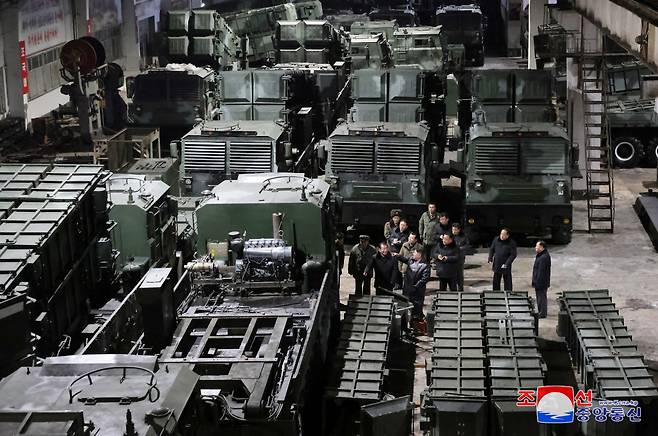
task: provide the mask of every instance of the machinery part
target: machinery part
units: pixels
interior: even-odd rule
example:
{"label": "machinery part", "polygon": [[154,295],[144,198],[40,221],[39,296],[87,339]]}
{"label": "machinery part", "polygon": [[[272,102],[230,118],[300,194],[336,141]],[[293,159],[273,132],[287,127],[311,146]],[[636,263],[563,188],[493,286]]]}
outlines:
{"label": "machinery part", "polygon": [[621,168],[634,168],[640,161],[643,148],[642,143],[637,139],[633,137],[622,137],[615,140],[612,148],[614,165]]}
{"label": "machinery part", "polygon": [[[106,55],[104,47],[101,42],[97,39],[93,37],[89,36],[84,36],[79,39],[88,43],[92,46],[95,52],[96,56],[96,67],[100,67],[101,65],[105,64],[106,59]],[[113,65],[119,66],[116,64]]]}
{"label": "machinery part", "polygon": [[658,163],[658,140],[654,138],[651,138],[648,143],[645,150],[645,157],[648,163],[651,167],[655,167]]}
{"label": "machinery part", "polygon": [[98,56],[94,47],[90,42],[80,39],[68,41],[62,48],[60,58],[61,65],[69,74],[76,74],[78,71],[82,74],[88,74],[92,72],[96,69],[98,64],[97,62]]}

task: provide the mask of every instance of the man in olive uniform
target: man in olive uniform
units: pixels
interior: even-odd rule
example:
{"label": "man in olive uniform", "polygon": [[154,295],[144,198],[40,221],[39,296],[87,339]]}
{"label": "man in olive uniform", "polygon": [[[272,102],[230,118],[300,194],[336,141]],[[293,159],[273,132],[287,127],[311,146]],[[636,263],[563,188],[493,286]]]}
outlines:
{"label": "man in olive uniform", "polygon": [[434,228],[438,223],[437,206],[433,203],[429,203],[427,211],[422,214],[418,226],[418,231],[420,240],[423,244],[425,249],[425,257],[428,261],[434,248],[434,243],[432,240]]}
{"label": "man in olive uniform", "polygon": [[368,235],[360,235],[358,244],[353,247],[350,253],[348,264],[348,273],[354,277],[355,281],[355,292],[357,296],[366,295],[370,295],[370,283],[372,275],[371,263],[378,251],[369,243],[370,239]]}
{"label": "man in olive uniform", "polygon": [[[407,240],[402,246],[399,253],[402,257],[410,258],[414,250],[418,250],[422,252],[424,248],[422,244],[418,240],[418,234],[415,232],[410,232]],[[398,262],[398,266],[399,270],[402,275],[406,272],[407,264],[402,262]]]}

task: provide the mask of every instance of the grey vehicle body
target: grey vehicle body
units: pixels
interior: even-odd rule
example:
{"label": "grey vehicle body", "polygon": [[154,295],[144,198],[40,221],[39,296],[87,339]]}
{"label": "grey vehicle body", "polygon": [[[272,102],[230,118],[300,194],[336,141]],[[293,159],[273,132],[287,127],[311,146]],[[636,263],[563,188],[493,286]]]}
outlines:
{"label": "grey vehicle body", "polygon": [[438,8],[436,12],[436,19],[435,24],[442,26],[443,32],[447,39],[448,44],[463,44],[465,48],[465,60],[475,66],[482,66],[484,62],[484,18],[481,10],[478,5],[472,4],[470,5],[449,5]]}
{"label": "grey vehicle body", "polygon": [[190,127],[199,121],[215,119],[218,115],[217,102],[215,92],[215,72],[208,68],[199,68],[191,66],[181,66],[173,65],[163,68],[154,68],[141,73],[134,78],[131,100],[129,104],[129,118],[132,124],[142,126],[186,126]]}

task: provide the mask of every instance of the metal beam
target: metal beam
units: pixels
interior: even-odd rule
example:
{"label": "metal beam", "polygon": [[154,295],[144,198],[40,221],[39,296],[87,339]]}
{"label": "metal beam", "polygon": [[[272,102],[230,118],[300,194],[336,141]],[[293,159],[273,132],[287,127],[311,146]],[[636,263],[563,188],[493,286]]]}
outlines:
{"label": "metal beam", "polygon": [[595,25],[601,29],[602,33],[608,36],[654,71],[658,73],[658,6],[654,8],[634,0],[575,0],[574,6],[577,11]]}

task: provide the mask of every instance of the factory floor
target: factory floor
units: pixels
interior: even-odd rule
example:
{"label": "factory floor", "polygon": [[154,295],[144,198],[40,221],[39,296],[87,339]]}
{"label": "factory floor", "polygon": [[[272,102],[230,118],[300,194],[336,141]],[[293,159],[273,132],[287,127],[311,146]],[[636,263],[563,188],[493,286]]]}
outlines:
{"label": "factory floor", "polygon": [[[548,246],[552,259],[552,273],[549,299],[548,318],[540,320],[539,337],[551,340],[559,340],[556,331],[558,307],[557,297],[560,292],[566,290],[605,289],[609,290],[647,364],[654,369],[658,369],[658,341],[655,336],[658,326],[658,256],[633,209],[633,205],[639,193],[656,187],[656,169],[615,170],[616,221],[614,234],[589,234],[585,231],[587,227],[587,212],[585,200],[574,202],[574,232],[572,242],[566,246]],[[467,258],[465,281],[466,292],[476,292],[490,289],[491,271],[487,261],[487,249],[480,248],[476,254]],[[535,252],[533,247],[520,247],[513,268],[514,290],[534,293],[530,285]],[[415,372],[414,401],[416,405],[415,421],[417,427],[419,412],[420,394],[426,387],[425,360],[431,353],[431,342],[429,337],[420,337],[417,349]],[[354,283],[344,267],[341,279],[341,299],[344,303],[354,288]],[[430,308],[432,297],[438,286],[438,282],[434,280],[429,283],[425,306],[426,313]]]}

